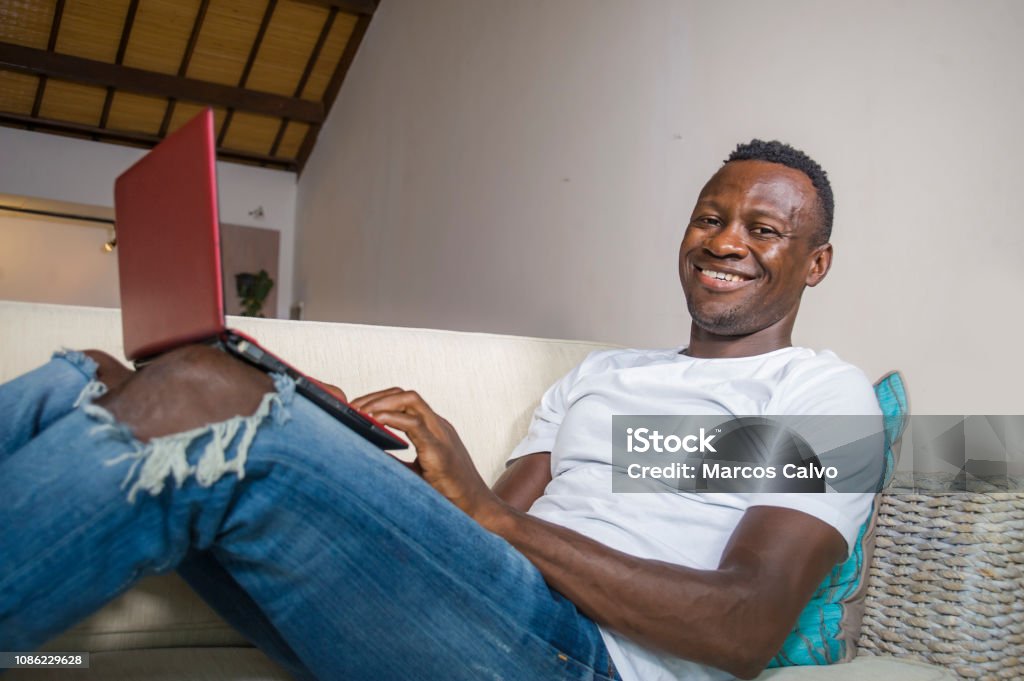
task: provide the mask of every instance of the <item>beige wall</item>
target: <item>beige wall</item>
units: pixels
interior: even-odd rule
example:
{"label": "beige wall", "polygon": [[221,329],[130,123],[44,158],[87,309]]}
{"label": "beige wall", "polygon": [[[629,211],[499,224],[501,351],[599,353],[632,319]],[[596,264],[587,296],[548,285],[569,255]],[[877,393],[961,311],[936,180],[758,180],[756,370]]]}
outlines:
{"label": "beige wall", "polygon": [[792,0],[595,2],[591,0],[392,0],[382,3],[298,187],[295,294],[312,318],[594,339],[639,345],[684,343],[689,323],[675,273],[676,247],[698,189],[736,142],[756,136],[783,139],[805,149],[829,170],[837,193],[836,264],[826,283],[806,295],[796,343],[833,349],[874,376],[893,366],[906,370],[917,413],[1024,413],[1024,365],[1018,349],[1024,330],[1024,266],[1020,265],[1024,234],[1012,204],[1023,176],[1024,64],[1024,2],[919,0],[828,3]]}
{"label": "beige wall", "polygon": [[[103,247],[112,234],[107,225],[88,221],[57,218],[0,210],[0,300],[9,300],[119,308],[120,300],[117,252],[106,252]],[[221,251],[226,314],[240,314],[242,310],[234,275],[243,272],[257,273],[264,268],[276,284],[264,304],[263,313],[266,317],[280,316],[278,298],[280,234],[277,230],[261,229],[228,224],[221,224]],[[69,214],[76,214],[74,204],[61,204],[53,208],[68,206]]]}
{"label": "beige wall", "polygon": [[116,254],[103,252],[102,246],[110,237],[106,225],[53,218],[46,218],[2,211],[0,215],[0,299],[110,307],[119,307],[119,290]]}
{"label": "beige wall", "polygon": [[[114,179],[145,154],[143,149],[10,128],[0,128],[0,199],[19,206],[19,199],[77,204],[72,213],[83,210],[88,214],[112,215]],[[280,232],[280,281],[276,288],[281,303],[278,310],[286,315],[291,299],[296,184],[294,173],[218,161],[219,211],[223,222]],[[54,297],[59,294],[54,287],[32,290],[17,300],[42,300],[104,306],[118,304],[115,283],[112,303],[105,293],[89,297],[73,296]],[[76,272],[81,267],[76,250],[59,245],[46,253],[46,260]],[[19,244],[4,241],[4,235],[0,232],[0,257],[19,261],[28,257]],[[82,281],[84,291],[105,291],[102,279]],[[4,212],[2,216],[16,221],[18,214]],[[0,297],[11,298],[0,282]],[[33,237],[33,243],[41,243],[45,237],[41,234]],[[264,208],[262,216],[249,213],[258,207]]]}

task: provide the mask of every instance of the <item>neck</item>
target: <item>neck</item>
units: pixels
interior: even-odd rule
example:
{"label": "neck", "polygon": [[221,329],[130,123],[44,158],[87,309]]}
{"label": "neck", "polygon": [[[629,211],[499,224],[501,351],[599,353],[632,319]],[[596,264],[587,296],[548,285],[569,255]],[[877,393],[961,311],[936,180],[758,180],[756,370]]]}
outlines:
{"label": "neck", "polygon": [[698,358],[733,358],[753,356],[792,346],[791,336],[794,319],[790,319],[788,315],[781,320],[770,326],[750,334],[731,336],[721,335],[700,327],[691,321],[690,341],[686,351],[687,355]]}

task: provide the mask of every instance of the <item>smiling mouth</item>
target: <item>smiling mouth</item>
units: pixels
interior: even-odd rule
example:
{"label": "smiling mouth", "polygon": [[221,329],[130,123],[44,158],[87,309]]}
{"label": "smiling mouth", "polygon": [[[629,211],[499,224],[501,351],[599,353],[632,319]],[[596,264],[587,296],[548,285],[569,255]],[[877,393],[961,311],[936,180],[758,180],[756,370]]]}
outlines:
{"label": "smiling mouth", "polygon": [[694,266],[698,274],[698,280],[706,287],[715,290],[734,290],[742,287],[753,281],[752,277],[730,273],[720,272],[709,268],[705,269],[695,265]]}

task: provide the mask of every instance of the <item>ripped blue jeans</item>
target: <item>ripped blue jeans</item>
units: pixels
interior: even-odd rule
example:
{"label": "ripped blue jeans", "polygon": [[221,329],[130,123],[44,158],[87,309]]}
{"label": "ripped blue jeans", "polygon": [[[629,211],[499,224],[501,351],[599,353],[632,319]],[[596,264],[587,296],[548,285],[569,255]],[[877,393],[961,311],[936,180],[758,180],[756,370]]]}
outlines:
{"label": "ripped blue jeans", "polygon": [[607,679],[615,676],[597,626],[546,584],[534,566],[502,539],[486,531],[404,467],[296,394],[290,379],[278,377],[255,414],[142,444],[92,400],[105,390],[95,377],[96,363],[78,352],[58,353],[48,364],[0,387],[0,651],[31,650],[94,611],[143,576],[177,570],[218,612],[298,679],[392,680]]}

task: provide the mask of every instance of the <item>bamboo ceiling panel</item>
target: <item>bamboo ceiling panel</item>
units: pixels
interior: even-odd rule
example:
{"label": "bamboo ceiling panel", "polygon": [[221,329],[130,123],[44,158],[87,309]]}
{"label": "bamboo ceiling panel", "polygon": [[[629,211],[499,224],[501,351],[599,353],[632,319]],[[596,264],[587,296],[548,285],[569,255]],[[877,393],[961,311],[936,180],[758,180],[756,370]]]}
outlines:
{"label": "bamboo ceiling panel", "polygon": [[281,139],[280,144],[277,150],[279,154],[290,157],[297,156],[301,145],[309,130],[308,124],[292,121],[287,124]]}
{"label": "bamboo ceiling panel", "polygon": [[116,55],[128,7],[128,0],[65,0],[56,45],[56,52],[90,59],[113,62]]}
{"label": "bamboo ceiling panel", "polygon": [[224,134],[225,146],[255,153],[260,153],[270,148],[280,125],[280,119],[273,118],[256,114],[240,113],[235,113],[232,118],[227,130]]}
{"label": "bamboo ceiling panel", "polygon": [[107,125],[111,128],[153,135],[158,135],[164,114],[167,108],[167,99],[146,95],[139,95],[124,91],[115,93],[112,99]]}
{"label": "bamboo ceiling panel", "polygon": [[377,6],[378,0],[0,0],[0,124],[150,147],[209,105],[215,110],[218,153],[222,159],[298,171],[305,162]]}
{"label": "bamboo ceiling panel", "polygon": [[123,64],[128,66],[171,75],[178,74],[200,7],[200,0],[147,0],[139,4],[130,35]]}
{"label": "bamboo ceiling panel", "polygon": [[17,114],[27,115],[31,114],[35,96],[39,86],[39,77],[0,69],[0,99],[4,104],[5,108]]}
{"label": "bamboo ceiling panel", "polygon": [[39,116],[44,119],[64,120],[88,126],[98,126],[106,93],[104,88],[51,78],[44,85],[44,89]]}
{"label": "bamboo ceiling panel", "polygon": [[[175,130],[196,115],[202,110],[202,106],[189,103],[183,103],[179,102],[174,106],[171,119],[169,126],[169,130]],[[224,121],[227,111],[224,107],[213,107],[215,123],[214,124],[214,134],[219,137],[223,129]]]}
{"label": "bamboo ceiling panel", "polygon": [[200,35],[187,72],[188,77],[234,86],[238,84],[255,39],[266,4],[258,0],[211,0]]}
{"label": "bamboo ceiling panel", "polygon": [[7,2],[0,2],[0,41],[8,42],[40,49],[46,49],[54,17],[54,2],[40,2],[33,0],[11,0]]}
{"label": "bamboo ceiling panel", "polygon": [[247,87],[288,96],[296,96],[295,91],[330,12],[326,8],[296,3],[279,3],[269,24],[250,74]]}
{"label": "bamboo ceiling panel", "polygon": [[334,72],[334,66],[341,61],[345,51],[355,34],[357,21],[356,17],[338,14],[334,21],[327,39],[316,63],[310,75],[303,94],[304,99],[319,100],[324,97]]}

